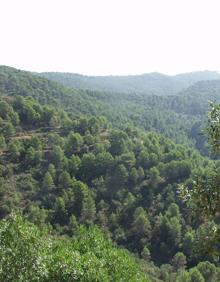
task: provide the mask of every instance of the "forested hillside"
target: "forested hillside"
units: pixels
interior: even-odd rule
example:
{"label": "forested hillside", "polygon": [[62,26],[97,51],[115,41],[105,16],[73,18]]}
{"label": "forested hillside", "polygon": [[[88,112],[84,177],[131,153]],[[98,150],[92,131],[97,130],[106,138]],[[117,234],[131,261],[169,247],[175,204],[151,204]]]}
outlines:
{"label": "forested hillside", "polygon": [[[194,182],[194,175],[203,175],[220,166],[219,161],[213,161],[201,156],[199,152],[182,144],[177,144],[166,137],[171,129],[164,124],[164,135],[145,129],[154,129],[154,125],[134,127],[136,117],[129,117],[130,106],[136,108],[134,101],[146,108],[144,97],[135,95],[129,105],[130,95],[126,96],[127,105],[121,94],[119,106],[113,111],[116,104],[110,94],[69,89],[43,78],[2,66],[0,73],[0,218],[9,218],[1,222],[0,231],[1,249],[3,253],[0,263],[0,276],[3,281],[12,281],[19,269],[27,269],[20,281],[26,281],[32,277],[36,277],[31,281],[197,281],[219,281],[220,275],[216,257],[205,248],[209,233],[217,225],[213,222],[208,222],[196,214],[191,214],[179,194],[180,185],[191,187]],[[162,111],[164,100],[159,105],[157,97],[153,96],[148,99],[150,107],[157,106],[163,122],[165,116],[170,118],[170,127],[174,120],[175,106],[172,112]],[[25,221],[19,216],[8,216],[14,211],[20,211],[26,219]],[[152,109],[148,120],[156,118]],[[192,121],[187,115],[183,115],[188,123],[187,127]],[[182,127],[186,123],[184,119],[178,119]],[[121,120],[115,113],[120,108]],[[22,263],[14,258],[23,258]],[[186,142],[182,139],[182,143],[190,142],[186,137]],[[13,263],[13,271],[8,270]],[[94,269],[103,269],[99,273]],[[120,248],[127,248],[131,253]],[[106,118],[112,115],[112,120]],[[18,255],[13,255],[10,249]],[[26,220],[38,226],[30,224]]]}
{"label": "forested hillside", "polygon": [[85,76],[77,74],[67,73],[56,73],[52,72],[48,73],[44,73],[38,74],[49,79],[54,80],[61,83],[66,86],[79,89],[98,91],[112,92],[121,93],[143,93],[149,95],[158,95],[162,96],[173,95],[199,81],[210,80],[215,80],[220,79],[220,74],[216,72],[207,71],[195,72],[177,75],[175,76],[170,76],[158,73],[152,73],[140,75],[120,76]]}
{"label": "forested hillside", "polygon": [[[196,73],[183,74],[171,77],[165,76],[158,74],[151,74],[143,76],[125,77],[87,77],[66,73],[44,73],[40,75],[61,83],[66,86],[81,89],[91,89],[87,91],[88,95],[97,99],[102,105],[100,113],[106,116],[117,127],[121,121],[122,125],[127,122],[146,130],[153,130],[159,132],[178,143],[184,143],[195,146],[201,153],[207,155],[209,154],[205,138],[202,131],[205,126],[205,119],[206,113],[209,107],[209,101],[220,101],[220,85],[219,74],[215,72],[194,72]],[[110,82],[114,85],[120,82],[121,88],[112,88],[107,86]],[[104,89],[94,86],[97,81],[106,86]],[[98,90],[102,89],[109,92],[104,92],[91,91],[92,88]],[[138,89],[143,82],[143,90]],[[166,84],[173,89],[167,90]],[[132,88],[128,89],[127,88],[132,84]],[[111,92],[116,91],[116,93]]]}
{"label": "forested hillside", "polygon": [[[118,93],[76,90],[76,89],[67,88],[55,82],[34,75],[28,72],[21,71],[11,68],[2,66],[0,69],[0,90],[9,95],[19,95],[35,97],[41,103],[56,106],[61,106],[73,116],[76,117],[83,114],[93,116],[98,116],[103,115],[117,128],[123,129],[125,124],[129,124],[145,130],[155,131],[160,133],[178,143],[192,145],[202,153],[207,155],[208,151],[205,144],[205,137],[200,133],[204,127],[204,120],[209,104],[208,100],[218,100],[218,93],[219,81],[210,81],[198,83],[191,87],[174,96],[161,97],[161,96],[130,93]],[[202,98],[200,92],[200,87],[201,89]]]}

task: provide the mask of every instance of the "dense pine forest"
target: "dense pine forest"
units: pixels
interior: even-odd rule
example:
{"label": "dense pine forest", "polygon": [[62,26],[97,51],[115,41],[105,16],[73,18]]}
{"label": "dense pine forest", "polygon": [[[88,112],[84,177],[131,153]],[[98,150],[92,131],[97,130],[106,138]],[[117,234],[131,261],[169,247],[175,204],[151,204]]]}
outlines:
{"label": "dense pine forest", "polygon": [[[147,82],[141,81],[151,87],[134,88],[140,78],[136,78],[129,91],[120,85],[128,85],[129,78],[107,82],[106,90],[98,86],[106,81],[89,78],[97,87],[82,86],[85,82],[70,74],[38,74],[0,66],[0,263],[0,281],[146,281],[188,282],[205,281],[220,282],[219,251],[219,242],[213,239],[214,230],[219,230],[219,212],[213,212],[211,218],[206,210],[197,210],[201,203],[199,196],[202,188],[208,193],[201,201],[211,208],[213,182],[219,183],[218,175],[220,164],[218,157],[214,159],[208,140],[215,141],[214,146],[218,145],[219,127],[211,127],[210,132],[205,130],[209,122],[207,114],[210,109],[209,101],[220,102],[220,85],[219,74],[211,72],[178,76],[174,78],[148,77]],[[214,108],[209,118],[214,120],[217,125],[219,112]],[[190,200],[186,191],[200,191]],[[163,94],[160,79],[168,86]],[[118,91],[114,90],[117,85],[121,86]]]}

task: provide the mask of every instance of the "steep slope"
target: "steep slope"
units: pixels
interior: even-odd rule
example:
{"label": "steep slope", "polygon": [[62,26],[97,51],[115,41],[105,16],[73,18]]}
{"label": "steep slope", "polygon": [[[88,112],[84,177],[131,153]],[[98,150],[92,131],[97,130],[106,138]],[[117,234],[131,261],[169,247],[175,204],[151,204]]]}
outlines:
{"label": "steep slope", "polygon": [[164,96],[169,95],[173,95],[195,83],[202,80],[209,80],[220,79],[220,74],[216,72],[206,71],[201,72],[197,72],[177,75],[175,76],[170,76],[158,73],[152,73],[140,75],[120,76],[85,76],[77,74],[67,73],[40,73],[39,75],[43,76],[47,78],[61,83],[66,86],[79,89],[86,89],[98,91],[114,92],[135,93],[142,93],[146,94],[151,95],[151,94]]}
{"label": "steep slope", "polygon": [[[167,277],[175,281],[182,281],[182,277],[186,277],[190,281],[195,281],[195,272],[202,277],[206,275],[205,268],[211,267],[214,277],[219,280],[218,268],[209,262],[200,263],[203,259],[213,261],[204,250],[208,232],[216,227],[214,223],[204,222],[198,215],[194,216],[186,211],[185,203],[179,196],[179,185],[192,185],[195,175],[205,175],[207,171],[212,171],[220,166],[219,162],[209,161],[192,148],[176,144],[162,135],[151,131],[146,132],[127,124],[120,130],[109,122],[106,118],[93,116],[87,117],[83,116],[75,117],[60,108],[39,103],[32,97],[16,96],[16,89],[24,89],[22,93],[33,94],[40,93],[45,85],[38,88],[31,83],[27,92],[27,82],[34,78],[22,73],[23,79],[16,76],[18,80],[10,93],[1,93],[0,98],[0,217],[5,219],[11,211],[19,209],[32,222],[41,228],[46,228],[56,236],[56,244],[51,243],[55,240],[49,237],[50,245],[45,237],[36,237],[37,228],[21,220],[4,222],[0,225],[1,245],[5,256],[0,258],[1,274],[6,276],[14,272],[8,270],[12,260],[18,268],[26,266],[32,269],[29,263],[38,258],[50,257],[52,264],[47,258],[45,264],[39,266],[45,267],[49,276],[48,281],[58,281],[57,277],[64,271],[65,275],[64,281],[72,281],[73,269],[88,275],[86,282],[96,277],[96,281],[100,281],[110,273],[112,266],[115,272],[113,281],[134,278],[130,281],[139,281],[136,275],[141,275],[145,280],[145,273],[149,273],[153,281],[169,281]],[[77,238],[77,231],[82,224],[88,226],[96,225],[118,245],[128,249],[136,255],[137,259],[132,258],[131,254],[110,245],[105,253],[105,242],[100,232],[86,229]],[[100,103],[112,99],[104,93],[96,93],[90,92],[88,97],[99,96]],[[74,235],[75,239],[79,238],[76,245],[70,243],[73,248],[65,248],[69,241],[69,237]],[[47,243],[38,254],[37,249],[41,241]],[[35,237],[37,241],[36,249],[30,247]],[[93,271],[102,264],[102,272],[97,273]],[[183,269],[197,265],[199,266],[189,271]],[[129,271],[123,274],[126,265],[130,265]],[[25,236],[33,231],[34,237]],[[24,243],[27,248],[22,254]],[[27,240],[22,241],[22,233]],[[8,91],[9,81],[5,90]],[[44,250],[43,257],[39,254]],[[135,95],[134,99],[142,97]],[[88,237],[92,232],[92,239]],[[43,276],[46,272],[40,272]],[[15,250],[18,255],[14,256]]]}
{"label": "steep slope", "polygon": [[43,104],[48,104],[56,106],[60,106],[68,110],[71,110],[73,115],[86,114],[93,114],[100,106],[98,102],[94,97],[90,97],[84,92],[79,90],[67,88],[58,83],[49,80],[32,74],[32,73],[5,66],[0,66],[0,92],[10,96],[19,95],[32,97],[36,99]]}
{"label": "steep slope", "polygon": [[[177,190],[178,184],[191,181],[194,170],[201,165],[212,166],[212,162],[201,157],[197,152],[182,145],[178,145],[158,134],[150,132],[143,132],[129,126],[122,131],[111,127],[106,119],[99,117],[73,119],[66,113],[47,105],[43,106],[33,99],[14,96],[11,100],[0,99],[0,196],[0,217],[3,218],[14,209],[22,209],[29,219],[38,224],[50,223],[58,233],[71,235],[75,226],[81,223],[89,225],[96,223],[111,236],[116,242],[141,255],[145,245],[150,244],[152,257],[158,263],[168,262],[181,248],[181,230],[187,227],[184,222],[190,222],[188,215],[181,214],[184,204],[179,200]],[[178,237],[174,236],[167,242],[165,237],[161,237],[158,223],[163,230],[163,223],[156,220],[160,213],[166,218],[169,223],[168,232],[174,232],[176,227],[180,233]],[[167,245],[167,249],[163,249],[162,242]]]}

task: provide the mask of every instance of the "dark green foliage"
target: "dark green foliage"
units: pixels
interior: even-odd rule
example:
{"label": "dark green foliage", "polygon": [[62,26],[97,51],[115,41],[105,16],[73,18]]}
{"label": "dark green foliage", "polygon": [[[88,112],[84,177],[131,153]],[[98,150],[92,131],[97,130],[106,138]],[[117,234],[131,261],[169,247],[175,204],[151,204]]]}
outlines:
{"label": "dark green foliage", "polygon": [[[72,228],[79,223],[90,225],[97,222],[103,230],[110,232],[116,242],[141,255],[148,246],[152,258],[158,263],[169,262],[176,253],[182,250],[182,246],[186,224],[191,219],[181,213],[178,206],[172,202],[176,201],[183,209],[177,195],[177,184],[189,181],[192,169],[207,161],[200,157],[197,153],[182,146],[177,145],[155,133],[144,133],[131,127],[123,131],[108,128],[104,130],[101,123],[97,123],[96,129],[90,127],[97,121],[93,118],[73,119],[69,124],[69,129],[63,127],[59,128],[41,124],[33,124],[31,128],[28,120],[21,118],[22,114],[20,108],[29,103],[30,98],[22,98],[22,105],[16,104],[17,96],[8,103],[12,112],[18,113],[20,120],[14,136],[6,140],[7,149],[1,157],[1,163],[6,166],[2,172],[3,179],[1,204],[3,217],[14,208],[20,208],[35,222],[43,223],[40,217],[42,216],[44,222],[49,223],[60,233],[72,234]],[[51,108],[52,118],[55,114],[64,125],[69,117],[65,114],[65,119],[61,119],[64,114]],[[44,116],[46,109],[32,99],[31,106],[40,110],[40,116]],[[6,189],[9,183],[13,183],[10,188]],[[35,221],[34,214],[40,219]],[[187,253],[187,247],[185,243],[184,247]],[[72,220],[76,223],[70,224]]]}
{"label": "dark green foliage", "polygon": [[[26,217],[41,228],[47,227],[54,236],[64,235],[61,241],[45,235],[45,244],[50,240],[55,241],[56,247],[51,251],[53,260],[48,268],[51,276],[46,281],[72,281],[72,265],[85,274],[76,281],[139,281],[139,276],[126,276],[131,274],[124,264],[116,268],[115,263],[122,257],[117,250],[108,261],[108,270],[100,266],[103,262],[99,255],[100,249],[95,243],[95,237],[101,238],[100,232],[92,227],[97,224],[105,235],[119,245],[134,253],[144,273],[147,273],[152,281],[194,281],[191,279],[207,279],[208,271],[215,277],[219,277],[218,270],[214,263],[218,261],[219,246],[216,242],[219,228],[217,216],[216,222],[206,222],[201,214],[190,214],[185,203],[179,196],[179,186],[193,188],[194,174],[198,176],[197,182],[200,186],[199,200],[204,199],[203,204],[196,203],[197,207],[201,207],[203,212],[207,211],[206,206],[215,211],[218,207],[218,202],[211,201],[217,193],[210,193],[214,180],[217,188],[219,181],[219,161],[212,161],[202,156],[192,148],[176,144],[165,136],[172,135],[170,126],[177,117],[168,111],[167,114],[170,118],[163,135],[150,131],[145,131],[125,122],[127,114],[136,116],[139,105],[133,113],[134,108],[115,102],[109,107],[95,108],[96,99],[90,104],[92,95],[98,96],[102,93],[83,93],[78,101],[75,96],[75,90],[68,90],[44,79],[35,77],[30,74],[12,70],[6,70],[8,76],[11,71],[15,74],[11,83],[3,78],[3,88],[7,95],[0,96],[0,187],[0,218],[6,218],[12,210],[21,210]],[[161,108],[158,112],[159,120],[155,116],[154,108],[150,109],[151,114],[142,118],[139,127],[163,131],[161,125],[157,127],[158,121],[164,122],[166,114],[161,110],[166,98],[160,99],[149,97],[150,105]],[[68,113],[45,103],[56,104],[60,101],[72,113]],[[203,266],[187,270],[202,261],[210,261],[206,274]],[[147,105],[144,96],[139,96],[143,111],[138,114],[143,115]],[[69,242],[68,235],[79,239],[74,246]],[[112,111],[115,106],[123,116],[121,120]],[[113,125],[104,117],[97,116],[100,112],[112,118]],[[46,95],[48,99],[42,105],[32,97],[41,100]],[[104,95],[96,105],[98,107],[108,97]],[[86,229],[82,229],[82,233],[77,233],[79,225],[84,225]],[[64,261],[68,267],[60,269],[60,261]],[[84,114],[94,112],[94,116],[81,115],[81,109]],[[187,124],[184,119],[179,123],[180,127]],[[82,236],[89,245],[83,246]],[[115,272],[113,280],[108,271]],[[215,244],[214,252],[207,251]],[[17,92],[22,95],[31,97],[15,96]],[[85,257],[81,257],[85,246]],[[77,265],[78,259],[82,259],[81,264]],[[181,143],[186,142],[180,135]],[[54,101],[50,101],[53,92]],[[77,101],[77,106],[70,104]],[[144,127],[142,122],[147,117]],[[64,280],[60,279],[61,271]],[[122,259],[126,255],[123,250]],[[27,81],[30,85],[27,91]],[[104,256],[109,254],[102,251]],[[18,82],[13,80],[17,76]],[[107,248],[105,244],[101,248]],[[129,260],[133,260],[130,255]]]}

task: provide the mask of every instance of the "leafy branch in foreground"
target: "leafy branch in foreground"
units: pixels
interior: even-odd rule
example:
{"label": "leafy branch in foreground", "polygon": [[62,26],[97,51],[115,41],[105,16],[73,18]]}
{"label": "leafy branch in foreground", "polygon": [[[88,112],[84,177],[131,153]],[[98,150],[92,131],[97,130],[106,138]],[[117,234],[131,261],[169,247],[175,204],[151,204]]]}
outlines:
{"label": "leafy branch in foreground", "polygon": [[211,110],[208,114],[208,125],[206,129],[209,144],[211,145],[211,149],[215,156],[219,154],[220,152],[220,104],[215,104],[212,102],[210,102]]}
{"label": "leafy branch in foreground", "polygon": [[[217,159],[214,164],[213,168],[209,168],[199,172],[195,177],[191,187],[188,187],[184,185],[179,186],[180,195],[190,209],[194,213],[202,219],[205,223],[207,225],[211,224],[213,227],[209,226],[209,231],[203,238],[203,240],[200,240],[200,253],[205,252],[219,259],[220,241],[220,225],[213,222],[219,222],[220,210],[220,169],[219,162]],[[217,157],[220,153],[220,104],[210,103],[211,110],[208,114],[208,124],[206,130],[209,144],[210,144],[212,153]]]}
{"label": "leafy branch in foreground", "polygon": [[35,225],[30,223],[17,214],[11,214],[8,218],[0,222],[0,281],[10,282],[15,281],[21,282],[26,281],[56,282],[59,281],[67,282],[78,281],[86,282],[131,281],[136,281],[145,282],[149,281],[138,265],[134,258],[130,256],[128,251],[122,249],[116,248],[110,240],[106,239],[101,231],[95,226],[88,228],[81,226],[78,229],[74,238],[50,236],[47,232],[41,231]]}

